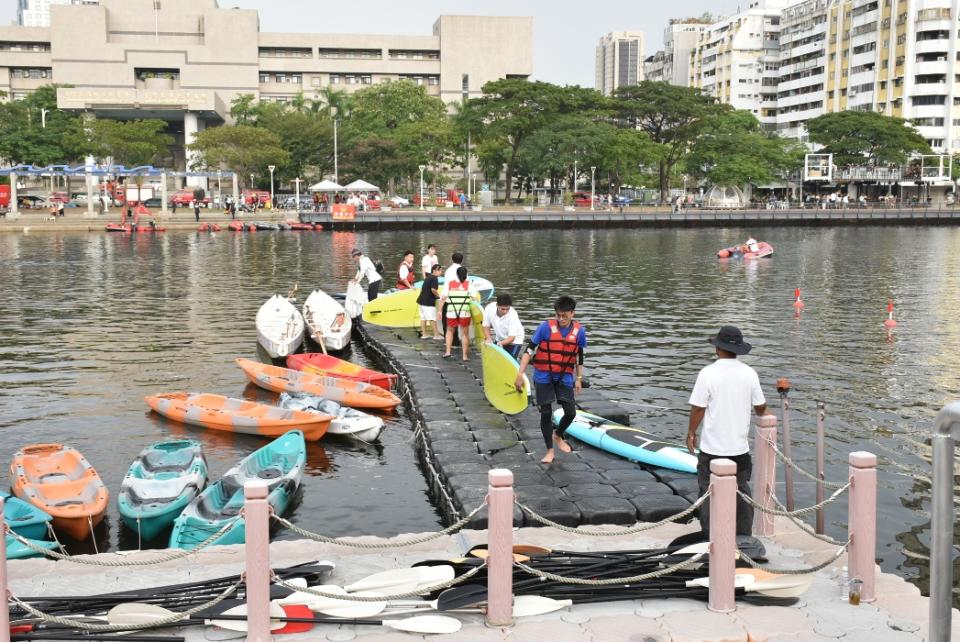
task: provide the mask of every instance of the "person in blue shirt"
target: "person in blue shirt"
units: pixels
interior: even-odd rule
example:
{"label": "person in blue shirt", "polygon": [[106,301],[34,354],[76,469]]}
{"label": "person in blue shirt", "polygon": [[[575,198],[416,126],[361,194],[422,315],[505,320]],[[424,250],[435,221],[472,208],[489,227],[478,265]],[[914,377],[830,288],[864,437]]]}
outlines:
{"label": "person in blue shirt", "polygon": [[[515,385],[519,391],[523,385],[523,373],[531,362],[534,366],[534,389],[540,413],[540,425],[547,451],[540,463],[551,464],[555,456],[555,447],[566,453],[573,451],[564,438],[565,432],[576,416],[575,397],[581,390],[583,366],[583,353],[587,343],[585,330],[574,318],[576,302],[572,297],[564,295],[557,298],[554,307],[556,316],[541,323],[531,338],[522,357]],[[552,403],[558,403],[565,412],[554,430],[552,418]]]}

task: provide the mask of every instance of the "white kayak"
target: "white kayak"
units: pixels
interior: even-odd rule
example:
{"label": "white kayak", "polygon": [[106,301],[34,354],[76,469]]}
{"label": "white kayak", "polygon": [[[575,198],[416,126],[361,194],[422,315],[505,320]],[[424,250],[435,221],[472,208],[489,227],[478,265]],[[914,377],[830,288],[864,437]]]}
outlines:
{"label": "white kayak", "polygon": [[348,436],[366,442],[372,442],[377,441],[385,425],[382,418],[339,404],[334,401],[314,395],[299,393],[293,394],[281,393],[278,404],[283,409],[313,412],[334,416],[327,431],[327,435],[337,435]]}
{"label": "white kayak", "polygon": [[351,336],[352,322],[343,305],[321,290],[314,290],[307,298],[303,306],[303,316],[309,336],[318,344],[322,342],[326,349],[336,351],[342,350],[349,346]]}
{"label": "white kayak", "polygon": [[304,320],[300,313],[288,299],[279,295],[274,295],[261,306],[256,315],[256,325],[258,341],[267,352],[271,358],[285,357],[295,352],[303,342],[304,330]]}

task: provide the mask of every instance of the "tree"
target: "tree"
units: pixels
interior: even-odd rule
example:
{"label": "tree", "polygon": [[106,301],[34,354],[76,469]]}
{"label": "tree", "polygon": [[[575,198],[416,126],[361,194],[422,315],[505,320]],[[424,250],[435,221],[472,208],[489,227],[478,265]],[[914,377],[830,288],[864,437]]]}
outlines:
{"label": "tree", "polygon": [[129,167],[155,164],[160,162],[162,158],[168,155],[170,146],[174,141],[173,137],[165,133],[167,122],[157,119],[151,119],[128,121],[121,121],[106,119],[97,119],[91,122],[80,122],[79,126],[84,129],[90,143],[90,149],[94,155],[102,158],[111,157],[114,163]]}
{"label": "tree", "polygon": [[39,88],[22,100],[0,104],[0,157],[12,164],[33,164],[39,166],[73,163],[81,159],[89,151],[86,142],[71,135],[80,119],[77,115],[57,109],[56,85],[47,85]]}
{"label": "tree", "polygon": [[928,154],[932,152],[925,139],[903,119],[868,111],[847,111],[824,114],[807,122],[810,141],[823,146],[820,153],[833,153],[835,165],[851,165],[883,163],[904,164],[912,153]]}
{"label": "tree", "polygon": [[627,126],[638,128],[647,133],[652,142],[658,146],[658,160],[659,186],[662,200],[669,200],[669,179],[674,166],[681,160],[700,133],[705,122],[719,110],[714,98],[702,93],[699,89],[675,86],[664,82],[643,81],[638,85],[618,88],[616,94],[619,116]]}
{"label": "tree", "polygon": [[718,114],[709,119],[685,160],[686,172],[716,185],[742,185],[748,183],[765,183],[775,179],[784,171],[796,166],[802,153],[793,142],[763,133],[759,122],[753,114],[744,110],[736,110],[725,106]]}
{"label": "tree", "polygon": [[247,125],[235,125],[206,129],[198,133],[193,143],[187,148],[198,153],[199,157],[192,169],[217,168],[223,166],[244,177],[254,172],[262,174],[268,164],[284,164],[290,161],[288,152],[281,147],[281,141],[276,134],[263,128]]}

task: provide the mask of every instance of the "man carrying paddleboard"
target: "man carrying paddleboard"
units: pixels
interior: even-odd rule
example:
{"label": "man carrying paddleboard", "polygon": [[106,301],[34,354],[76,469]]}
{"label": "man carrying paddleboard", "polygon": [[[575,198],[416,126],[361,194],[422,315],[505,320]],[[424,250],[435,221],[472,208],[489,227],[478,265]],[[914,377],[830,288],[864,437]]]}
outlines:
{"label": "man carrying paddleboard", "polygon": [[499,294],[495,301],[488,304],[484,309],[482,325],[485,335],[486,341],[498,344],[515,359],[519,359],[524,337],[524,329],[516,311],[512,306],[512,297],[507,294]]}
{"label": "man carrying paddleboard", "polygon": [[[752,462],[748,440],[751,408],[759,416],[766,414],[766,403],[756,370],[737,360],[737,356],[748,354],[753,347],[743,339],[742,333],[736,326],[723,326],[716,335],[709,338],[708,342],[715,346],[717,359],[700,371],[689,400],[690,408],[686,445],[691,454],[695,454],[697,431],[703,421],[697,465],[697,473],[700,497],[706,492],[710,482],[710,461],[726,457],[736,463],[738,489],[747,496],[752,495],[749,484],[752,472]],[[753,507],[738,495],[737,502],[736,535],[752,535]],[[709,540],[709,501],[699,508],[700,529]]]}
{"label": "man carrying paddleboard", "polygon": [[352,281],[358,283],[365,277],[368,283],[367,290],[368,300],[373,302],[378,296],[379,290],[382,278],[373,262],[363,254],[361,250],[354,248],[351,253],[352,258],[358,263],[358,270]]}
{"label": "man carrying paddleboard", "polygon": [[[575,395],[581,391],[583,364],[583,352],[587,344],[585,331],[579,323],[573,320],[576,303],[572,297],[564,295],[557,298],[554,305],[556,317],[542,322],[530,340],[520,362],[518,375],[515,381],[516,389],[522,390],[524,383],[524,370],[532,362],[534,366],[534,383],[536,398],[540,413],[540,425],[547,451],[540,463],[551,464],[555,456],[554,446],[566,453],[573,451],[564,438],[564,433],[576,416]],[[556,401],[563,409],[564,413],[554,430],[552,418],[552,405]]]}

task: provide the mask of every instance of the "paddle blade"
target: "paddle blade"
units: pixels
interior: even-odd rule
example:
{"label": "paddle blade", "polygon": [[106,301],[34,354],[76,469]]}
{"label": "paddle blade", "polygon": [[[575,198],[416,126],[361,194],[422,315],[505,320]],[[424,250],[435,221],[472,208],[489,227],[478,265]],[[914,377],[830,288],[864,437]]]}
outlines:
{"label": "paddle blade", "polygon": [[[324,609],[313,609],[327,616],[343,618],[367,618],[381,613],[387,606],[387,601],[366,602],[346,601],[330,601],[339,603],[327,605]],[[362,597],[381,597],[382,593],[367,591],[361,591],[350,594]]]}
{"label": "paddle blade", "polygon": [[[325,609],[340,606],[347,602],[339,600],[317,596],[311,593],[303,592],[296,592],[277,601],[280,605],[295,604],[301,604],[305,605],[313,611],[321,612],[325,612]],[[337,585],[318,585],[310,588],[317,591],[327,594],[347,595],[345,589]]]}
{"label": "paddle blade", "polygon": [[407,568],[402,569],[394,569],[380,572],[364,578],[346,586],[345,589],[349,592],[375,590],[391,589],[396,586],[404,586],[410,584],[415,588],[419,581],[420,576],[417,569]]}
{"label": "paddle blade", "polygon": [[427,615],[425,616],[417,616],[396,621],[386,620],[383,621],[383,626],[392,629],[415,633],[430,634],[452,634],[458,632],[462,627],[461,621],[452,617],[436,615]]}
{"label": "paddle blade", "polygon": [[[204,622],[209,625],[236,631],[248,631],[248,620],[233,620],[211,619]],[[242,605],[227,610],[221,615],[228,616],[232,616],[247,617],[247,605]],[[270,606],[270,618],[281,618],[285,617],[284,608],[279,604],[271,601]],[[278,621],[271,620],[270,631],[276,631],[285,627],[286,623]]]}
{"label": "paddle blade", "polygon": [[107,621],[112,625],[140,625],[153,623],[173,615],[175,612],[153,604],[131,602],[116,605],[107,612]]}
{"label": "paddle blade", "polygon": [[[289,604],[281,606],[286,618],[313,618],[314,614],[308,606],[300,604]],[[293,634],[306,632],[313,628],[313,623],[307,622],[283,622],[284,626],[272,632],[276,634]]]}
{"label": "paddle blade", "polygon": [[558,600],[542,596],[534,595],[521,595],[514,598],[512,613],[514,617],[522,617],[546,614],[570,607],[573,603],[571,599]]}
{"label": "paddle blade", "polygon": [[466,584],[464,585],[456,586],[441,592],[437,600],[437,610],[444,611],[452,610],[475,605],[487,601],[487,589],[486,585],[480,584]]}
{"label": "paddle blade", "polygon": [[419,576],[417,589],[426,589],[451,580],[455,578],[455,573],[454,569],[450,564],[444,565],[415,567],[415,570]]}

